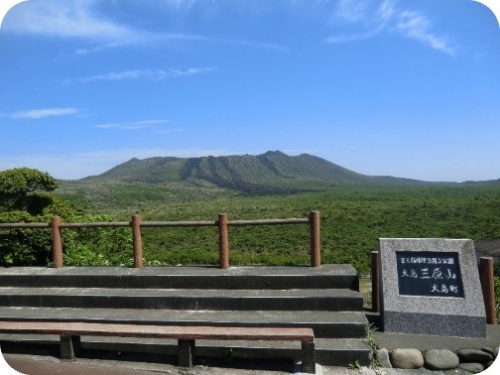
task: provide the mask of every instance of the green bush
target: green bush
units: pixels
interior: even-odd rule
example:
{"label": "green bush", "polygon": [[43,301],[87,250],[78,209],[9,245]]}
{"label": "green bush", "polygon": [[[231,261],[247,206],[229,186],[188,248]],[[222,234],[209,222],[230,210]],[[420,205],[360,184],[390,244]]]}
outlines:
{"label": "green bush", "polygon": [[[15,266],[29,266],[46,264],[50,261],[51,255],[51,244],[50,231],[43,229],[20,229],[12,229],[0,230],[0,266],[6,267]],[[31,216],[31,215],[23,211],[12,211],[14,212],[0,213],[0,223],[25,223],[38,222],[40,218]]]}
{"label": "green bush", "polygon": [[[64,229],[62,232],[63,248],[64,256],[63,261],[65,265],[72,266],[133,266],[133,247],[132,232],[130,228],[78,228],[76,229]],[[113,217],[108,215],[97,215],[92,216],[80,216],[73,218],[73,222],[112,222],[117,220]]]}
{"label": "green bush", "polygon": [[[128,228],[86,228],[70,229],[62,229],[63,259],[65,265],[82,266],[132,266],[133,260],[132,231]],[[6,267],[15,266],[46,266],[52,263],[52,243],[50,229],[17,229],[0,230],[0,266]],[[0,214],[0,222],[6,223],[37,222],[49,223],[50,217],[44,216],[32,216],[24,212],[13,212]],[[117,220],[111,216],[98,216],[80,215],[69,218],[71,222],[112,222]]]}

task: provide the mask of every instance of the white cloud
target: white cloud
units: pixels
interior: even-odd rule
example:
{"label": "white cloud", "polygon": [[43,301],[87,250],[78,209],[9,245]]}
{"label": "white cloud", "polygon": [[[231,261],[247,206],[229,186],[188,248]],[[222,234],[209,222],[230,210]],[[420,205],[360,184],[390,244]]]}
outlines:
{"label": "white cloud", "polygon": [[368,33],[358,34],[337,34],[337,35],[326,38],[325,42],[330,43],[337,44],[353,42],[373,38],[376,34],[376,32],[366,32]]}
{"label": "white cloud", "polygon": [[417,12],[406,11],[400,13],[398,16],[397,29],[404,35],[410,38],[418,40],[429,45],[434,49],[452,55],[455,53],[455,48],[451,46],[445,37],[436,35],[430,31],[431,23],[427,17]]}
{"label": "white cloud", "polygon": [[170,120],[144,120],[142,121],[131,122],[121,123],[107,123],[95,125],[94,127],[104,129],[111,129],[132,130],[139,130],[147,128],[152,128],[156,126],[170,123]]}
{"label": "white cloud", "polygon": [[339,4],[333,18],[335,20],[339,20],[343,22],[347,21],[355,27],[355,31],[348,33],[340,33],[329,37],[324,40],[328,43],[345,43],[368,39],[375,37],[381,32],[387,29],[387,26],[394,14],[394,4],[392,0],[384,0],[379,6],[374,6],[373,0],[364,0],[358,3],[356,0],[342,0]]}
{"label": "white cloud", "polygon": [[190,76],[202,74],[211,73],[217,70],[217,68],[213,67],[205,67],[201,68],[189,68],[185,70],[183,70],[169,69],[166,73],[166,77],[164,78],[169,78],[170,76],[175,77],[186,76]]}
{"label": "white cloud", "polygon": [[375,7],[371,7],[375,1],[371,0],[341,0],[338,6],[335,18],[355,24],[365,30],[361,32],[345,33],[332,36],[325,39],[327,43],[343,43],[356,41],[375,37],[383,31],[391,32],[395,31],[401,36],[419,41],[428,45],[435,50],[446,53],[453,56],[455,52],[455,47],[451,45],[447,38],[432,32],[432,23],[426,15],[420,12],[408,10],[397,9],[395,0],[384,0]]}
{"label": "white cloud", "polygon": [[126,26],[113,22],[109,19],[101,18],[92,11],[92,7],[96,2],[96,0],[75,0],[71,1],[49,0],[40,1],[32,0],[17,16],[16,22],[9,23],[8,30],[20,33],[66,37],[75,37],[106,41],[114,41],[133,40],[140,37],[140,33]]}
{"label": "white cloud", "polygon": [[395,12],[395,4],[393,1],[389,0],[384,0],[382,4],[378,7],[377,12],[377,17],[384,23],[388,21],[394,16]]}
{"label": "white cloud", "polygon": [[47,117],[74,115],[81,113],[81,110],[74,108],[43,108],[41,109],[34,109],[16,112],[8,114],[4,114],[0,115],[2,117],[6,117],[14,119],[39,119]]}
{"label": "white cloud", "polygon": [[97,46],[89,48],[79,48],[74,52],[79,55],[83,55],[100,52],[107,49],[121,47],[127,45],[146,43],[171,42],[202,42],[213,41],[213,40],[205,36],[193,34],[171,33],[153,33],[145,31],[140,31],[129,29],[132,33],[132,37],[127,39],[121,39],[97,45]]}
{"label": "white cloud", "polygon": [[[199,68],[189,68],[184,70],[172,69],[163,70],[163,69],[152,70],[148,69],[140,69],[117,72],[113,72],[77,79],[76,82],[85,83],[95,81],[111,81],[134,80],[140,79],[161,80],[171,78],[192,76],[211,73],[216,71],[217,67],[203,67]],[[73,83],[73,80],[66,80],[65,83]]]}
{"label": "white cloud", "polygon": [[335,12],[336,17],[344,20],[350,22],[357,22],[365,18],[366,16],[367,9],[373,0],[341,0],[338,5],[336,13]]}
{"label": "white cloud", "polygon": [[[18,12],[15,22],[8,23],[7,31],[19,33],[67,38],[79,38],[94,43],[93,47],[81,47],[76,49],[75,53],[81,55],[99,52],[107,49],[136,44],[145,44],[175,41],[225,43],[281,51],[286,51],[287,49],[277,44],[247,40],[218,39],[200,35],[176,33],[158,33],[132,27],[127,24],[120,23],[112,19],[112,15],[106,16],[100,14],[96,8],[98,0],[74,0],[70,1],[52,0],[30,0],[30,6],[24,7],[22,12]],[[212,6],[233,5],[233,3],[211,3],[211,7],[206,7],[207,3],[190,0],[165,0],[164,3],[154,3],[154,5],[166,5],[171,12],[189,12],[194,5],[199,4],[204,6],[204,11],[209,12]]]}
{"label": "white cloud", "polygon": [[352,0],[344,0],[339,5],[339,9],[334,16],[348,22],[358,25],[357,29],[363,29],[363,31],[356,31],[348,33],[341,33],[325,38],[326,43],[332,43],[336,44],[341,43],[346,43],[369,39],[377,36],[384,28],[388,20],[391,16],[388,10],[384,4],[381,5],[379,9],[375,14],[369,12],[367,8],[371,1],[362,2],[363,6],[356,5],[356,1]]}

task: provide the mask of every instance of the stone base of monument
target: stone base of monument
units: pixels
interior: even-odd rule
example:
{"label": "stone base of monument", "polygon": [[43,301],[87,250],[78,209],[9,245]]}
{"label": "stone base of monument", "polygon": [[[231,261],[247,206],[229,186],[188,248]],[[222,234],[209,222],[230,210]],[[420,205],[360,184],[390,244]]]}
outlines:
{"label": "stone base of monument", "polygon": [[385,311],[383,318],[384,323],[382,329],[388,332],[411,333],[446,336],[469,337],[477,337],[481,338],[486,337],[486,331],[485,318],[473,316],[462,316],[450,315],[424,314],[412,313],[409,318],[408,313],[404,313],[395,311]]}
{"label": "stone base of monument", "polygon": [[392,239],[382,238],[380,242],[381,323],[383,331],[406,333],[466,337],[486,337],[486,317],[473,241],[465,239]]}

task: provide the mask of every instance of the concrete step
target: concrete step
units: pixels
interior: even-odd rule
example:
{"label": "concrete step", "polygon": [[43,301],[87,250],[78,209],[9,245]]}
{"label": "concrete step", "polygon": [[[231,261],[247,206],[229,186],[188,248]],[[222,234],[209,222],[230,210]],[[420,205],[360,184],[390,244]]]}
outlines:
{"label": "concrete step", "polygon": [[1,269],[0,277],[0,286],[21,287],[35,286],[40,288],[55,287],[106,288],[141,288],[152,289],[156,288],[179,289],[248,289],[250,285],[252,289],[313,289],[318,288],[359,290],[359,279],[356,270],[350,265],[345,265],[324,265],[318,268],[308,267],[270,267],[266,266],[250,267],[235,267],[225,270],[214,267],[147,267],[139,269],[120,267],[65,267],[60,269],[33,267],[21,267]]}
{"label": "concrete step", "polygon": [[282,311],[270,310],[266,311],[258,310],[254,311],[214,310],[141,310],[139,315],[137,309],[55,308],[0,307],[0,320],[34,320],[59,321],[109,322],[139,324],[184,325],[246,326],[309,327],[314,329],[316,337],[341,338],[366,338],[368,324],[364,312],[300,311]]}
{"label": "concrete step", "polygon": [[363,311],[363,301],[362,296],[359,292],[347,289],[291,289],[285,290],[269,289],[247,290],[177,289],[140,289],[76,288],[0,287],[0,306],[51,307],[98,308],[172,309],[188,309],[195,310],[202,309],[217,310],[221,309],[232,310],[317,310],[340,311]]}

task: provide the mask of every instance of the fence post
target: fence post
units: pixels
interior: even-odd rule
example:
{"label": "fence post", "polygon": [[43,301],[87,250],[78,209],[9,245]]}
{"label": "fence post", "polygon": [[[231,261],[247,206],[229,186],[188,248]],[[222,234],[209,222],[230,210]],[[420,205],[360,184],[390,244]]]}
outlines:
{"label": "fence post", "polygon": [[229,269],[229,252],[228,229],[228,218],[227,214],[223,213],[218,215],[219,239],[219,267],[222,269]]}
{"label": "fence post", "polygon": [[480,257],[479,271],[481,284],[484,302],[485,306],[486,318],[486,324],[496,324],[495,298],[494,283],[494,275],[493,258],[489,257]]}
{"label": "fence post", "polygon": [[61,218],[57,216],[52,217],[50,227],[51,225],[52,247],[52,254],[54,266],[56,268],[63,268],[63,252],[62,247],[61,232],[60,228]]}
{"label": "fence post", "polygon": [[142,247],[141,226],[141,219],[140,215],[133,215],[131,224],[132,226],[133,243],[134,263],[134,268],[143,268],[143,251]]}
{"label": "fence post", "polygon": [[309,217],[310,224],[311,242],[311,267],[320,267],[321,265],[320,237],[320,215],[319,211],[311,211]]}
{"label": "fence post", "polygon": [[379,269],[379,265],[380,259],[378,251],[371,251],[371,275],[372,289],[371,293],[372,299],[372,312],[379,313],[380,311],[380,286]]}

